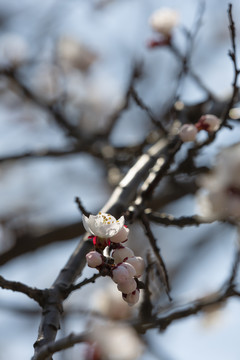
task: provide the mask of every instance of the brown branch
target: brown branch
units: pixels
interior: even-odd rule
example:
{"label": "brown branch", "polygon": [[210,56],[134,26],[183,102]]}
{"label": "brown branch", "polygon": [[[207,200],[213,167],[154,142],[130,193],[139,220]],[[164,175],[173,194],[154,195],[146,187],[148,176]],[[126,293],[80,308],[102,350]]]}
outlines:
{"label": "brown branch", "polygon": [[163,213],[152,212],[152,210],[151,209],[147,209],[144,211],[149,220],[155,223],[161,224],[165,226],[176,226],[182,228],[188,226],[198,226],[204,224],[210,224],[219,220],[213,220],[202,217],[197,215],[189,216],[182,216],[178,218],[175,217],[171,215]]}
{"label": "brown branch", "polygon": [[74,346],[75,344],[83,342],[86,342],[88,338],[88,334],[86,333],[76,334],[72,333],[67,336],[63,338],[56,341],[51,342],[46,345],[42,346],[42,347],[37,355],[36,354],[35,360],[44,360],[50,357],[55,353]]}
{"label": "brown branch", "polygon": [[148,320],[152,318],[153,305],[151,300],[151,296],[152,294],[150,290],[150,274],[154,264],[152,261],[150,254],[148,252],[146,259],[147,260],[146,275],[144,283],[144,288],[143,299],[140,305],[139,316],[142,320],[143,322]]}
{"label": "brown branch", "polygon": [[75,201],[78,206],[78,210],[79,209],[81,213],[88,217],[89,217],[90,213],[87,211],[86,210],[83,205],[79,197],[77,197],[76,196]]}
{"label": "brown branch", "polygon": [[145,228],[146,234],[148,236],[149,242],[153,250],[155,256],[158,261],[161,270],[160,273],[162,279],[161,279],[165,289],[167,295],[170,301],[172,300],[171,296],[170,295],[170,289],[168,273],[163,259],[161,253],[160,249],[157,244],[157,240],[155,239],[150,227],[150,225],[148,219],[145,214],[142,214],[141,218],[142,224],[143,224]]}
{"label": "brown branch", "polygon": [[69,293],[76,290],[80,289],[81,287],[90,283],[95,283],[96,279],[102,276],[101,275],[100,273],[96,273],[98,274],[94,274],[91,278],[87,278],[82,281],[79,283],[75,285],[70,286],[68,290],[69,292]]}
{"label": "brown branch", "polygon": [[8,155],[1,157],[0,158],[0,163],[11,161],[21,160],[26,159],[38,159],[46,157],[56,157],[67,156],[75,154],[80,152],[84,150],[75,148],[73,149],[59,150],[55,150],[47,149],[49,150],[44,149],[35,151],[28,151],[23,153],[17,154]]}
{"label": "brown branch", "polygon": [[177,307],[178,308],[171,309],[160,316],[153,321],[144,323],[138,322],[133,324],[137,331],[141,332],[145,332],[150,329],[157,328],[161,330],[165,330],[171,323],[177,320],[185,318],[196,314],[209,308],[214,305],[220,304],[225,302],[228,298],[236,296],[236,297],[240,297],[240,293],[235,290],[233,287],[228,287],[224,289],[195,301],[192,303]]}
{"label": "brown branch", "polygon": [[0,277],[0,287],[3,289],[12,290],[10,291],[18,292],[22,293],[26,295],[30,298],[34,300],[41,306],[43,305],[44,299],[44,291],[43,291],[39,289],[30,287],[20,282],[12,281],[7,280],[1,276]]}
{"label": "brown branch", "polygon": [[[55,339],[59,327],[63,301],[66,298],[67,290],[81,273],[85,264],[85,256],[93,248],[92,241],[86,238],[80,243],[73,253],[68,262],[60,272],[57,278],[53,284],[47,300],[46,300],[39,330],[38,338],[35,344],[35,354],[33,358],[35,360],[37,355],[42,347]],[[114,217],[119,217],[126,209],[135,196],[137,187],[141,184],[143,178],[147,176],[148,172],[161,154],[167,152],[167,140],[161,140],[148,149],[146,153],[142,155],[115,189],[109,200],[102,209],[101,211],[111,213]]]}
{"label": "brown branch", "polygon": [[34,104],[51,115],[58,125],[62,127],[68,135],[78,140],[82,140],[81,139],[78,128],[73,127],[67,119],[63,116],[61,111],[55,105],[49,104],[44,102],[31,91],[25,84],[18,75],[14,68],[2,68],[0,71],[0,75],[4,76],[10,80],[11,80],[15,87],[28,99]]}
{"label": "brown branch", "polygon": [[138,106],[143,110],[144,110],[154,125],[158,127],[164,135],[167,135],[167,130],[166,130],[161,122],[162,121],[157,120],[149,106],[148,107],[140,97],[132,85],[130,92],[132,97],[135,101]]}
{"label": "brown branch", "polygon": [[228,298],[233,297],[240,297],[240,292],[235,289],[235,282],[240,261],[240,253],[239,244],[237,244],[237,250],[236,248],[235,258],[232,267],[231,274],[229,278],[221,287],[218,291],[203,297],[190,303],[186,304],[182,306],[170,308],[169,310],[162,314],[158,317],[152,318],[151,321],[146,321],[145,323],[141,320],[136,322],[134,326],[138,332],[145,332],[150,329],[157,328],[161,330],[165,329],[173,322],[177,320],[182,319],[187,317],[198,313],[214,306],[225,302]]}
{"label": "brown branch", "polygon": [[50,244],[56,242],[70,240],[79,236],[83,234],[84,230],[83,226],[81,222],[76,222],[74,223],[57,227],[50,231],[38,236],[35,236],[30,233],[26,233],[16,237],[14,245],[11,248],[0,254],[0,266],[5,264],[15,258],[29,252],[34,251],[42,247]]}
{"label": "brown branch", "polygon": [[137,63],[136,63],[132,70],[129,82],[124,100],[121,106],[112,114],[108,120],[109,124],[107,129],[105,132],[105,136],[109,136],[111,133],[117,121],[125,110],[127,110],[129,106],[132,90],[135,80],[139,78],[141,74],[141,64]]}

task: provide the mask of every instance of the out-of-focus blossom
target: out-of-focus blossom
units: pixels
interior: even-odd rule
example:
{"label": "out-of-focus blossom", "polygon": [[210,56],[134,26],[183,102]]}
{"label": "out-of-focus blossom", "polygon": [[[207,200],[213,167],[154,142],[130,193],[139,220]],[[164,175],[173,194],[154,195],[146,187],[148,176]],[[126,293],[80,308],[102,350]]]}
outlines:
{"label": "out-of-focus blossom", "polygon": [[205,130],[209,132],[214,132],[218,130],[220,126],[221,122],[221,120],[217,117],[215,115],[209,114],[205,114],[207,115],[202,115],[199,120],[195,125],[196,126],[198,130]]}
{"label": "out-of-focus blossom", "polygon": [[122,297],[120,292],[116,291],[115,284],[112,282],[106,286],[94,292],[93,299],[93,309],[101,314],[111,320],[124,320],[129,318],[132,314],[132,310],[127,304],[127,303],[122,301]]}
{"label": "out-of-focus blossom", "polygon": [[149,22],[153,30],[159,33],[160,33],[166,37],[171,37],[173,29],[178,23],[179,21],[179,16],[178,12],[172,9],[168,8],[162,8],[157,10],[152,14],[152,15],[149,20]]}
{"label": "out-of-focus blossom", "polygon": [[50,64],[48,65],[40,66],[33,75],[32,79],[33,87],[38,96],[46,101],[50,102],[55,100],[60,96],[61,92],[61,86],[60,79],[61,77],[59,69],[55,66],[54,66]]}
{"label": "out-of-focus blossom", "polygon": [[198,131],[195,125],[191,124],[185,124],[183,125],[182,125],[179,131],[179,135],[180,139],[184,142],[188,142],[193,141],[197,138],[196,137]]}
{"label": "out-of-focus blossom", "polygon": [[28,44],[27,43],[24,38],[20,36],[17,34],[13,34],[7,33],[9,34],[5,34],[0,37],[0,64],[5,66],[18,67],[24,64],[28,58],[29,54]]}
{"label": "out-of-focus blossom", "polygon": [[212,219],[226,219],[230,218],[235,219],[240,219],[240,144],[237,144],[229,148],[222,150],[218,157],[216,165],[210,174],[199,177],[199,183],[201,187],[198,196],[198,202],[200,206],[200,211],[202,215]]}
{"label": "out-of-focus blossom", "polygon": [[102,255],[96,251],[92,251],[86,254],[86,260],[89,267],[95,268],[101,265],[103,261],[102,259]]}
{"label": "out-of-focus blossom", "polygon": [[82,219],[85,229],[93,235],[98,236],[102,238],[109,238],[116,235],[121,230],[124,225],[124,216],[120,217],[117,221],[112,215],[104,213],[99,212],[96,216],[92,215],[88,217],[84,215]]}
{"label": "out-of-focus blossom", "polygon": [[71,68],[76,68],[80,70],[85,71],[92,65],[92,63],[96,61],[97,57],[95,53],[94,53],[87,47],[76,40],[72,38],[67,36],[63,36],[58,42],[57,51],[58,60],[62,67],[66,70],[71,70]]}
{"label": "out-of-focus blossom", "polygon": [[135,332],[130,326],[123,324],[116,323],[106,322],[99,324],[94,322],[93,330],[90,334],[90,341],[97,344],[99,348],[101,356],[101,359],[108,360],[133,360],[138,359],[142,352],[144,348],[142,343],[139,338]]}

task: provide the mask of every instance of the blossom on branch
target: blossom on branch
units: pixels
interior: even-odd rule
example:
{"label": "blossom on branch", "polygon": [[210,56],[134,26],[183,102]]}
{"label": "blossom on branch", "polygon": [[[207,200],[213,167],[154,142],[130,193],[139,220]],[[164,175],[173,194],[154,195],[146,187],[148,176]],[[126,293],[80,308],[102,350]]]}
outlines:
{"label": "blossom on branch", "polygon": [[168,8],[162,8],[157,10],[152,14],[152,15],[149,20],[150,25],[154,31],[160,33],[166,37],[171,37],[173,29],[178,23],[179,21],[179,14],[175,10]]}
{"label": "blossom on branch", "polygon": [[198,202],[200,206],[200,211],[203,216],[212,219],[231,219],[235,221],[240,219],[240,143],[235,145],[221,151],[217,159],[217,163],[212,172],[199,178],[199,183],[201,187],[198,196]]}
{"label": "blossom on branch", "polygon": [[188,142],[193,141],[197,138],[196,137],[198,130],[195,125],[191,124],[185,124],[183,125],[182,125],[179,131],[179,135],[180,139],[184,142]]}
{"label": "blossom on branch", "polygon": [[[89,267],[97,268],[103,276],[109,275],[117,285],[118,290],[122,292],[123,299],[130,305],[133,305],[138,302],[139,296],[139,285],[138,278],[144,273],[144,260],[140,257],[135,257],[133,252],[129,247],[125,247],[122,243],[128,240],[129,229],[124,224],[125,221],[123,216],[117,220],[110,214],[99,212],[97,216],[91,215],[88,217],[83,214],[83,224],[86,230],[92,234],[93,245],[95,250],[86,254],[86,260]],[[108,248],[108,252],[103,252]],[[108,253],[111,256],[106,256]]]}
{"label": "blossom on branch", "polygon": [[221,120],[217,117],[215,115],[209,114],[205,114],[207,115],[202,115],[199,120],[195,125],[197,127],[198,131],[203,130],[205,130],[209,132],[214,132],[218,130],[220,126],[221,122]]}
{"label": "blossom on branch", "polygon": [[96,251],[93,251],[89,252],[86,256],[86,260],[89,267],[95,268],[101,265],[103,261],[102,256],[101,254]]}
{"label": "blossom on branch", "polygon": [[116,236],[124,226],[124,218],[122,215],[117,221],[112,215],[104,213],[99,212],[96,216],[92,215],[88,217],[84,215],[83,216],[83,224],[85,229],[93,235],[103,238],[108,238]]}

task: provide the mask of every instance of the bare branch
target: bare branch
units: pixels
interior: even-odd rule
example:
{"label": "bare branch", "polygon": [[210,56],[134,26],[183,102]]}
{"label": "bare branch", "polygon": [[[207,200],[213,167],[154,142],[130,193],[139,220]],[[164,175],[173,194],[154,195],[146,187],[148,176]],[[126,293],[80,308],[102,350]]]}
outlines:
{"label": "bare branch", "polygon": [[141,215],[141,219],[146,231],[146,235],[148,236],[150,244],[153,250],[155,256],[158,261],[161,270],[160,274],[162,278],[162,280],[166,293],[170,301],[172,300],[171,296],[170,295],[170,289],[168,273],[163,259],[161,254],[160,249],[157,244],[157,240],[155,239],[153,234],[151,230],[149,222],[145,214]]}
{"label": "bare branch", "polygon": [[36,354],[35,360],[44,360],[50,357],[55,353],[71,347],[78,343],[84,342],[87,341],[88,335],[87,333],[76,334],[72,333],[67,336],[63,338],[56,341],[51,342],[46,345],[42,346],[42,347],[37,355]]}
{"label": "bare branch", "polygon": [[176,226],[182,228],[188,226],[198,226],[204,224],[210,224],[219,220],[213,220],[202,217],[197,215],[189,216],[181,216],[180,218],[176,218],[173,216],[168,214],[162,213],[152,212],[152,210],[151,209],[147,209],[146,208],[145,213],[149,220],[159,224],[161,224],[165,226]]}
{"label": "bare branch", "polygon": [[6,289],[11,290],[15,292],[19,292],[24,294],[28,296],[30,298],[34,300],[41,306],[43,305],[44,297],[44,291],[43,291],[39,289],[30,287],[20,282],[12,281],[7,280],[0,276],[0,286],[2,289]]}

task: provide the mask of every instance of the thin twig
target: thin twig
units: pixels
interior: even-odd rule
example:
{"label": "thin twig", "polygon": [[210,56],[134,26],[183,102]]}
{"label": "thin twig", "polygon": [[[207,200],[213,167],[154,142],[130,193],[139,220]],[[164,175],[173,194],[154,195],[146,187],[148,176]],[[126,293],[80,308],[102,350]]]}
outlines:
{"label": "thin twig", "polygon": [[164,127],[161,121],[157,120],[149,106],[145,104],[145,102],[141,99],[136,90],[133,86],[132,86],[130,90],[131,95],[134,100],[139,107],[146,112],[153,124],[159,128],[165,136],[166,134],[167,136],[167,131]]}
{"label": "thin twig", "polygon": [[75,285],[70,286],[69,288],[69,292],[70,292],[80,289],[81,287],[90,283],[94,283],[100,276],[101,278],[101,274],[99,273],[95,274],[90,278],[87,278],[82,281],[79,283]]}
{"label": "thin twig", "polygon": [[197,215],[189,216],[182,216],[178,218],[168,214],[162,213],[153,212],[151,209],[147,209],[144,211],[149,220],[156,223],[161,224],[165,226],[176,226],[182,228],[188,226],[198,226],[204,224],[210,224],[219,220],[213,219],[215,220],[205,218]]}
{"label": "thin twig", "polygon": [[147,235],[155,256],[158,261],[159,265],[160,265],[162,280],[166,293],[170,301],[172,300],[171,296],[170,295],[170,289],[168,273],[163,259],[161,253],[160,249],[157,244],[157,240],[155,239],[150,227],[150,225],[148,219],[145,214],[142,214],[141,219],[142,222],[145,228],[146,234]]}
{"label": "thin twig", "polygon": [[88,215],[92,214],[86,210],[84,206],[83,206],[81,201],[79,197],[76,197],[75,200],[76,204],[77,202],[78,208],[82,214],[88,217],[90,216]]}

